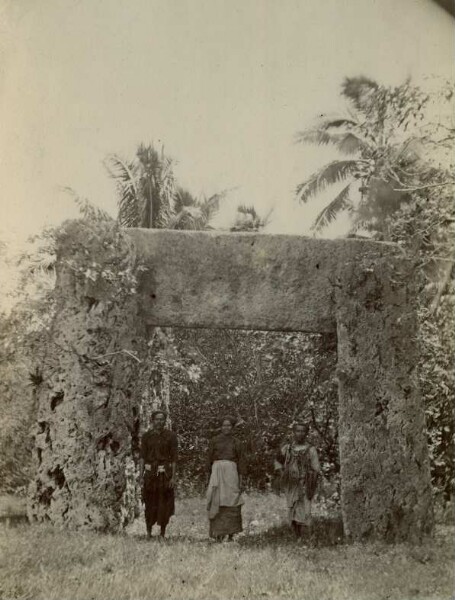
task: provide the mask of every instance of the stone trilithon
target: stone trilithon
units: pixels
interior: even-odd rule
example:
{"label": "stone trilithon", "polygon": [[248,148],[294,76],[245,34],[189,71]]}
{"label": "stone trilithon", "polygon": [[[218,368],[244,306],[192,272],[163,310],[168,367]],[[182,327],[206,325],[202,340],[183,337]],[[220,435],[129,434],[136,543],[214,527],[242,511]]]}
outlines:
{"label": "stone trilithon", "polygon": [[[135,473],[139,436],[149,413],[162,398],[160,373],[155,371],[147,342],[155,326],[170,326],[298,331],[313,333],[338,333],[339,427],[343,522],[347,537],[356,540],[371,538],[414,540],[432,531],[432,497],[423,408],[416,375],[417,355],[415,297],[412,280],[412,268],[395,245],[353,240],[312,240],[295,236],[137,230],[118,232],[114,248],[109,237],[79,221],[69,222],[58,246],[57,307],[43,367],[43,382],[38,390],[39,412],[35,433],[36,475],[29,492],[29,517],[67,526],[117,531],[134,518],[138,496]],[[129,283],[85,277],[73,266],[89,256],[104,273],[113,269],[122,275],[139,265],[137,289],[127,290]]]}

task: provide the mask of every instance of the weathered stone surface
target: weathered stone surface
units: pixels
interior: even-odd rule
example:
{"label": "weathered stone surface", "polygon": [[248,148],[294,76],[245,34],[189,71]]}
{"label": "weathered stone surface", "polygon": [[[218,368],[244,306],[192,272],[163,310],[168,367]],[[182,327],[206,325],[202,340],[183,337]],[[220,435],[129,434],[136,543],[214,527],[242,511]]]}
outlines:
{"label": "weathered stone surface", "polygon": [[340,263],[336,297],[337,315],[339,402],[339,449],[340,453],[343,521],[347,536],[356,539],[374,537],[392,540],[414,540],[431,531],[433,526],[432,494],[423,407],[420,396],[416,371],[418,347],[416,326],[415,297],[412,281],[411,265],[398,257],[388,256],[374,260],[364,257],[357,261]]}
{"label": "weathered stone surface", "polygon": [[[67,233],[60,241],[56,295],[58,306],[48,344],[39,396],[38,419],[35,430],[36,475],[29,491],[29,518],[37,520],[49,520],[56,525],[103,530],[116,531],[133,519],[137,502],[135,453],[137,453],[143,411],[148,412],[152,399],[138,384],[147,379],[148,365],[138,361],[145,352],[144,329],[137,319],[136,297],[132,294],[124,294],[108,279],[93,276],[92,272],[126,272],[135,262],[134,249],[127,239],[112,232],[94,231],[86,224],[75,222],[67,225]],[[74,265],[85,264],[91,272],[79,273]]]}
{"label": "weathered stone surface", "polygon": [[321,333],[335,331],[336,327],[333,291],[340,261],[351,260],[360,255],[381,255],[389,250],[389,245],[353,240],[315,240],[296,236],[238,233],[234,234],[178,231],[143,230],[137,229],[129,232],[136,246],[139,257],[148,270],[142,274],[140,285],[140,306],[144,320],[152,325],[223,328],[242,328],[262,330],[304,331]]}
{"label": "weathered stone surface", "polygon": [[[432,530],[431,491],[423,411],[415,371],[417,360],[415,310],[409,268],[396,246],[351,240],[326,241],[287,236],[134,230],[117,235],[115,244],[102,232],[95,235],[86,224],[72,222],[60,242],[57,293],[58,306],[50,337],[39,397],[39,416],[36,431],[37,474],[30,491],[29,516],[63,525],[115,531],[132,519],[137,501],[134,455],[145,416],[155,404],[164,401],[147,343],[154,325],[170,326],[338,332],[339,429],[342,484],[342,513],[347,534],[353,539],[372,537],[406,540]],[[91,277],[91,271],[78,272],[73,259],[84,255],[102,266],[102,273],[122,273],[121,285],[114,286],[108,277]],[[136,295],[126,274],[139,260],[148,270],[141,272]]]}

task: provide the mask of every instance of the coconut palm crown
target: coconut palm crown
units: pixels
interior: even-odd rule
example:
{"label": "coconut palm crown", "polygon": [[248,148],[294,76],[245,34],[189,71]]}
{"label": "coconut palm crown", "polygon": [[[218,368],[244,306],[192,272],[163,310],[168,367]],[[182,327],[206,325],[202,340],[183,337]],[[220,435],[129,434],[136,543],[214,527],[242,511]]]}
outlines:
{"label": "coconut palm crown", "polygon": [[115,181],[118,197],[118,221],[122,226],[152,228],[163,227],[173,212],[173,199],[175,186],[172,159],[166,156],[163,148],[160,153],[151,145],[140,144],[135,159],[131,161],[125,160],[115,154],[109,155],[104,162],[109,174]]}
{"label": "coconut palm crown", "polygon": [[311,128],[296,134],[296,142],[334,147],[342,156],[325,165],[297,187],[296,196],[300,202],[305,203],[332,185],[344,182],[344,186],[318,215],[312,227],[314,231],[319,231],[332,222],[340,212],[347,210],[353,217],[352,232],[364,227],[378,231],[384,218],[409,199],[409,192],[414,190],[415,186],[435,181],[441,172],[423,160],[423,150],[428,139],[427,132],[422,124],[424,108],[430,97],[408,81],[397,87],[385,87],[365,77],[346,78],[342,85],[342,96],[347,102],[346,113],[332,118],[323,115]]}
{"label": "coconut palm crown", "polygon": [[106,169],[116,184],[118,199],[118,222],[125,227],[161,228],[174,229],[210,229],[210,222],[217,212],[222,198],[226,195],[226,191],[198,199],[186,190],[176,184],[173,168],[174,164],[172,159],[164,154],[164,150],[158,151],[153,146],[141,144],[138,148],[135,159],[128,161],[115,154],[110,154],[105,161]]}

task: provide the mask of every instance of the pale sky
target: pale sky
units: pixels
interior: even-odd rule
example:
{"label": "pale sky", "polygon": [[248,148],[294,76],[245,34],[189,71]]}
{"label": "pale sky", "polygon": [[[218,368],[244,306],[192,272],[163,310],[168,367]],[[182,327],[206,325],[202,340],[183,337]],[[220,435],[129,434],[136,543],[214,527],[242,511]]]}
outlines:
{"label": "pale sky", "polygon": [[[0,148],[1,231],[18,239],[44,226],[77,215],[72,203],[60,190],[67,185],[114,215],[116,210],[113,184],[107,176],[101,160],[112,151],[131,159],[139,142],[164,143],[166,152],[179,161],[175,172],[180,182],[194,193],[211,194],[227,188],[234,188],[217,221],[226,226],[238,202],[255,205],[262,214],[274,207],[269,232],[306,234],[321,204],[319,199],[306,208],[295,204],[293,188],[330,156],[326,151],[295,145],[292,137],[318,114],[340,110],[339,86],[344,77],[363,74],[386,84],[399,84],[409,75],[419,84],[424,76],[453,77],[454,28],[451,17],[429,0],[0,0],[0,101],[1,125]],[[327,235],[343,232],[342,222]]]}

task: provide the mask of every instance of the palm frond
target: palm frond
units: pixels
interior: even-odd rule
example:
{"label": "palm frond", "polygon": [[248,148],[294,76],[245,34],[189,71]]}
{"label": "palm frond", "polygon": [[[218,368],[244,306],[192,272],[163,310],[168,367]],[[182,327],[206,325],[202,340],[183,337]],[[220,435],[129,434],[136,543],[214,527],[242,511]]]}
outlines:
{"label": "palm frond", "polygon": [[208,222],[219,212],[220,202],[224,197],[223,193],[218,193],[204,199],[200,204],[201,211],[204,216]]}
{"label": "palm frond", "polygon": [[171,216],[166,224],[166,229],[194,229],[191,215],[188,211],[188,207],[184,207],[179,211]]}
{"label": "palm frond", "polygon": [[193,206],[197,204],[197,199],[187,190],[179,186],[174,193],[174,204],[176,215],[185,207],[189,206]]}
{"label": "palm frond", "polygon": [[127,227],[139,227],[143,208],[143,202],[138,187],[138,167],[136,163],[123,160],[118,155],[112,154],[105,158],[104,164],[111,178],[115,181],[118,197],[118,220],[121,225]]}
{"label": "palm frond", "polygon": [[349,207],[351,203],[349,195],[351,182],[342,189],[342,190],[319,214],[311,228],[313,231],[319,231],[332,222],[341,211]]}
{"label": "palm frond", "polygon": [[157,226],[165,227],[170,218],[174,215],[175,179],[173,169],[173,160],[163,155],[161,161],[159,173],[159,205],[157,215]]}
{"label": "palm frond", "polygon": [[254,206],[250,205],[239,205],[237,208],[237,212],[242,214],[245,215],[250,216],[254,219],[258,219],[258,214]]}
{"label": "palm frond", "polygon": [[274,211],[274,207],[272,207],[268,212],[263,219],[264,225],[265,226],[269,223],[272,217],[272,215]]}
{"label": "palm frond", "polygon": [[354,115],[351,115],[351,118],[347,117],[339,117],[341,116],[330,118],[326,118],[322,120],[321,126],[327,129],[346,127],[354,127],[358,125],[358,122],[354,119]]}
{"label": "palm frond", "polygon": [[360,77],[345,78],[342,84],[342,94],[354,107],[358,111],[362,113],[368,112],[370,109],[370,97],[379,90],[380,86],[373,80],[364,76],[358,76]]}
{"label": "palm frond", "polygon": [[220,204],[229,194],[237,188],[233,188],[227,188],[199,202],[200,207],[205,220],[204,229],[212,229],[209,223],[215,217],[218,212],[220,207]]}
{"label": "palm frond", "polygon": [[307,179],[306,181],[298,185],[296,191],[296,196],[299,201],[304,203],[317,194],[323,191],[329,186],[344,180],[352,176],[357,167],[357,160],[335,160],[326,165]]}
{"label": "palm frond", "polygon": [[368,142],[358,134],[351,130],[341,133],[335,133],[324,127],[317,127],[298,133],[295,140],[299,143],[308,143],[325,146],[332,145],[345,154],[354,154],[358,152],[370,150]]}
{"label": "palm frond", "polygon": [[335,115],[330,117],[326,115],[323,115],[316,119],[314,125],[301,132],[298,132],[295,137],[297,142],[305,142],[309,140],[305,139],[307,132],[319,131],[317,132],[329,132],[334,129],[338,130],[343,129],[351,131],[352,129],[357,127],[359,124],[354,114],[350,114],[350,116]]}
{"label": "palm frond", "polygon": [[92,221],[113,221],[113,218],[104,210],[96,206],[86,198],[82,198],[73,188],[67,186],[60,189],[64,192],[69,195],[78,207],[79,211],[83,218]]}
{"label": "palm frond", "polygon": [[175,211],[166,227],[170,228],[200,230],[206,230],[211,228],[209,223],[217,213],[219,209],[220,202],[227,194],[228,190],[217,193],[207,198],[198,199],[189,192],[182,188],[178,188],[174,195],[174,201]]}

